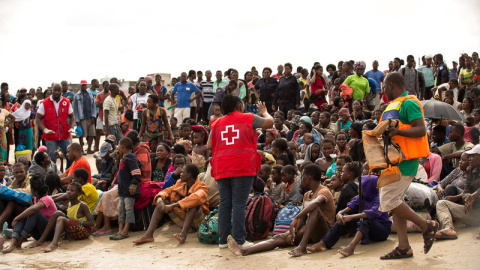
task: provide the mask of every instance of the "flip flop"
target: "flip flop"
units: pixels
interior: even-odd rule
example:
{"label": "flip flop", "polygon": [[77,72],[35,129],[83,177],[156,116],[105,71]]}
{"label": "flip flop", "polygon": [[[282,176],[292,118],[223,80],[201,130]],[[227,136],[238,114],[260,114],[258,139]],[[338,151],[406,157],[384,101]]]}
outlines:
{"label": "flip flop", "polygon": [[438,240],[454,240],[458,238],[458,236],[456,235],[449,235],[444,232],[444,231],[440,231],[436,233],[438,233],[441,235],[435,235],[435,239]]}
{"label": "flip flop", "polygon": [[8,223],[6,222],[5,221],[2,227],[2,232],[0,233],[0,237],[1,239],[4,235],[4,232],[7,231],[8,227]]}
{"label": "flip flop", "polygon": [[114,233],[112,232],[104,232],[98,231],[92,234],[94,237],[98,237],[103,236],[111,235]]}
{"label": "flip flop", "polygon": [[147,243],[150,242],[154,242],[154,238],[148,238],[144,239],[140,239],[132,241],[134,243],[138,245],[139,244]]}

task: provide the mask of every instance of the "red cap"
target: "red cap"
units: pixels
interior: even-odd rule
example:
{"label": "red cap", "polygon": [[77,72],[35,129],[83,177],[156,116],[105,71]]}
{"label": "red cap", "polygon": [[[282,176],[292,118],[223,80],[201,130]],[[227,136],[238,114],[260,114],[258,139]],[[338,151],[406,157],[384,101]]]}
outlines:
{"label": "red cap", "polygon": [[80,84],[83,85],[84,84],[88,84],[86,80],[81,80]]}

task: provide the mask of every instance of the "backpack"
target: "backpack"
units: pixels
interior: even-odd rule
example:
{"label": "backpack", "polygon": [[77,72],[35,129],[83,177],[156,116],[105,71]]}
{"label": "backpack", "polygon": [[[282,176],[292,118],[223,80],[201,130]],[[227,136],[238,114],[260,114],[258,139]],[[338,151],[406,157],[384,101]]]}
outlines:
{"label": "backpack", "polygon": [[208,244],[218,244],[219,242],[218,219],[218,208],[215,208],[214,210],[210,212],[208,216],[206,216],[203,222],[199,225],[198,234],[198,239],[201,243]]}
{"label": "backpack", "polygon": [[245,222],[247,235],[247,239],[254,240],[258,240],[266,238],[271,229],[272,229],[276,213],[274,204],[273,200],[267,195],[264,194],[250,198],[247,204],[246,215]]}
{"label": "backpack", "polygon": [[301,206],[288,205],[283,208],[282,208],[278,214],[277,218],[275,220],[275,226],[273,231],[273,235],[276,235],[288,232],[293,219],[295,217],[301,212]]}

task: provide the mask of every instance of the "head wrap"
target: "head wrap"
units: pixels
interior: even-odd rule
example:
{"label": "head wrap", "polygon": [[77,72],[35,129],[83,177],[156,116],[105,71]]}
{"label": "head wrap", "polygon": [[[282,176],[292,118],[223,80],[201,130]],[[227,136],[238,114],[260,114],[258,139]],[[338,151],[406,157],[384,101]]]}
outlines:
{"label": "head wrap", "polygon": [[186,153],[190,153],[190,152],[192,148],[192,142],[189,140],[187,140],[181,139],[177,141],[177,144],[180,144],[184,146],[185,150]]}
{"label": "head wrap", "polygon": [[338,114],[344,114],[348,116],[349,118],[350,116],[350,114],[348,108],[343,108],[339,110]]}
{"label": "head wrap", "polygon": [[355,71],[357,67],[361,67],[365,69],[366,67],[366,63],[363,61],[357,61],[359,62],[355,62],[353,66],[353,67]]}
{"label": "head wrap", "polygon": [[202,130],[205,134],[204,139],[204,144],[206,145],[208,141],[208,136],[209,138],[208,132],[203,126],[199,125],[191,125],[191,130],[194,132],[202,132]]}
{"label": "head wrap", "polygon": [[27,100],[24,100],[20,108],[14,112],[13,113],[12,115],[15,117],[15,121],[17,122],[22,121],[30,117],[31,115],[31,111],[29,108],[28,111],[25,107],[27,103],[31,105],[31,101],[29,99],[25,99]]}
{"label": "head wrap", "polygon": [[153,81],[152,77],[148,76],[147,76],[143,79],[146,81]]}
{"label": "head wrap", "polygon": [[306,116],[303,116],[299,119],[302,120],[311,124],[312,124],[312,121],[310,117]]}
{"label": "head wrap", "polygon": [[300,125],[300,116],[298,115],[296,115],[292,118],[291,123],[292,124],[298,126]]}

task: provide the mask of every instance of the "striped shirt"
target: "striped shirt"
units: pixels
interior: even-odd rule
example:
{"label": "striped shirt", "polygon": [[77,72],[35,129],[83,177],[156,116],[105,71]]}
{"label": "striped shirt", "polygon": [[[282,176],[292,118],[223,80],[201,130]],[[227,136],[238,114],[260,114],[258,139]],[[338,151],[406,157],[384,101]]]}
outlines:
{"label": "striped shirt", "polygon": [[203,102],[210,103],[213,101],[214,94],[213,90],[213,86],[214,82],[212,81],[202,81],[200,84],[200,88],[202,91],[204,97]]}
{"label": "striped shirt", "polygon": [[[103,107],[104,113],[108,110],[108,116],[109,126],[112,126],[116,124],[119,124],[118,117],[118,105],[117,101],[110,96],[108,96],[104,101]],[[106,124],[106,114],[104,114],[104,117],[103,122],[105,126]]]}

